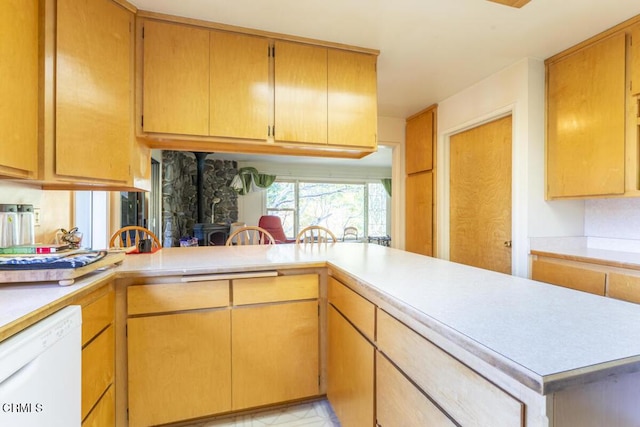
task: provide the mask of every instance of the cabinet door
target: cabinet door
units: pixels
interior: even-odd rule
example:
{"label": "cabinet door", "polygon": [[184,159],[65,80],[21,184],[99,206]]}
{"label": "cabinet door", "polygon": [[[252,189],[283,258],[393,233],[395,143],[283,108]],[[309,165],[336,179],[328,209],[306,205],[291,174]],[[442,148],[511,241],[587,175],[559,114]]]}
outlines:
{"label": "cabinet door", "polygon": [[129,179],[129,163],[133,141],[132,110],[132,59],[133,43],[132,32],[133,14],[110,0],[94,0],[81,2],[74,0],[57,0],[56,58],[56,81],[55,172],[59,175],[125,182]]}
{"label": "cabinet door", "polygon": [[327,48],[288,42],[276,41],[275,49],[275,141],[314,143],[327,144]]}
{"label": "cabinet door", "polygon": [[313,396],[319,395],[319,325],[317,300],[269,305],[237,307],[232,310],[232,404],[233,410],[237,410]]}
{"label": "cabinet door", "polygon": [[209,135],[209,70],[209,30],[177,24],[152,21],[146,21],[144,25],[143,56],[143,131],[148,132],[199,135]]}
{"label": "cabinet door", "polygon": [[0,135],[0,174],[20,178],[34,178],[37,170],[38,128],[38,0],[3,0],[0,4],[0,74]]}
{"label": "cabinet door", "polygon": [[406,173],[409,174],[431,170],[433,169],[433,154],[434,132],[434,109],[430,109],[411,118],[406,121],[406,139],[405,144],[406,148],[405,157],[406,161],[405,163]]}
{"label": "cabinet door", "polygon": [[534,260],[532,263],[532,279],[581,291],[605,296],[606,272],[584,268],[578,266],[540,260]]}
{"label": "cabinet door", "polygon": [[333,145],[354,146],[375,148],[377,144],[377,93],[376,56],[340,50],[328,49],[328,144]]}
{"label": "cabinet door", "polygon": [[547,194],[549,198],[622,194],[625,190],[625,34],[622,33],[611,37],[576,52],[547,66]]}
{"label": "cabinet door", "polygon": [[632,95],[636,95],[640,94],[640,24],[636,24],[630,28],[630,36],[631,40],[630,45],[630,78],[631,82],[630,91]]}
{"label": "cabinet door", "polygon": [[425,255],[432,256],[433,251],[433,172],[423,172],[416,174],[407,176],[406,181],[406,226],[405,247],[407,251],[413,252]]}
{"label": "cabinet door", "polygon": [[378,427],[389,427],[399,425],[406,427],[422,427],[427,426],[452,427],[456,425],[395,367],[379,351],[376,355],[376,421]]}
{"label": "cabinet door", "polygon": [[128,375],[129,423],[130,427],[154,425],[179,421],[229,411],[231,407],[230,309],[133,318],[128,319]]}
{"label": "cabinet door", "polygon": [[374,425],[374,348],[333,306],[329,305],[328,312],[328,327],[327,396],[340,422],[342,427],[361,427]]}
{"label": "cabinet door", "polygon": [[268,39],[220,31],[211,31],[210,39],[210,134],[216,136],[266,140],[269,121],[269,76]]}

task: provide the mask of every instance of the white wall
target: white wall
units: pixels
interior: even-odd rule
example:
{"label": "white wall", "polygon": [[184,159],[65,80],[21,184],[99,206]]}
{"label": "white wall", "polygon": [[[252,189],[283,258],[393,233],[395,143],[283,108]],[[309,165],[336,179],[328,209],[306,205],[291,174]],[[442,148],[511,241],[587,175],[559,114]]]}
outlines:
{"label": "white wall", "polygon": [[439,103],[438,110],[438,123],[437,160],[438,169],[437,188],[437,245],[439,257],[449,259],[449,136],[509,113],[513,113],[513,132],[512,147],[513,165],[512,188],[512,271],[515,276],[528,277],[528,266],[529,238],[539,236],[582,236],[584,231],[584,203],[579,201],[545,202],[544,196],[544,65],[540,60],[526,58]]}

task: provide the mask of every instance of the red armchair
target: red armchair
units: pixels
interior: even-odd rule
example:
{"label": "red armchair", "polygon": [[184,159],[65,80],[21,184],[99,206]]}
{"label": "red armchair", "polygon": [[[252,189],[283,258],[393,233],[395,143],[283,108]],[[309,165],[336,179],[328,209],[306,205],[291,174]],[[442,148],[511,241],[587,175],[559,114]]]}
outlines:
{"label": "red armchair", "polygon": [[273,215],[264,215],[259,218],[258,226],[268,231],[272,235],[275,240],[277,244],[286,243],[294,243],[296,239],[287,239],[282,226],[281,218],[277,216]]}

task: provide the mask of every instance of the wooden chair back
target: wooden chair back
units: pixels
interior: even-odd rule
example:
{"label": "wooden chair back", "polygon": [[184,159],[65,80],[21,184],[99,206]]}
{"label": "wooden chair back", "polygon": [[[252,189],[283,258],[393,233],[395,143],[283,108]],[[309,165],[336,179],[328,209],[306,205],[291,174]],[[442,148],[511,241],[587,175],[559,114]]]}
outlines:
{"label": "wooden chair back", "polygon": [[313,225],[305,228],[299,232],[296,238],[296,243],[307,243],[305,244],[314,243],[333,243],[337,241],[336,237],[332,231],[326,228],[321,226]]}
{"label": "wooden chair back", "polygon": [[262,228],[257,226],[246,226],[237,229],[230,234],[226,242],[226,246],[239,245],[256,245],[275,244],[275,241],[273,237],[269,232]]}
{"label": "wooden chair back", "polygon": [[138,242],[143,239],[152,239],[152,248],[160,248],[162,245],[160,241],[152,231],[140,226],[126,226],[121,228],[112,235],[109,243],[109,247],[126,247],[137,246]]}
{"label": "wooden chair back", "polygon": [[357,240],[358,238],[358,229],[353,226],[349,226],[344,228],[343,235],[342,239],[343,241],[352,239],[353,240]]}

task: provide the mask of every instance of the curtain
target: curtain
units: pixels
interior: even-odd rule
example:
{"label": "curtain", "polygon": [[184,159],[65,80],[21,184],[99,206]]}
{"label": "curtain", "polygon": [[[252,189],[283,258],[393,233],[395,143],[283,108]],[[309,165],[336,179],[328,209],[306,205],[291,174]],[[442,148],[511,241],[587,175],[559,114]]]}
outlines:
{"label": "curtain", "polygon": [[392,195],[392,179],[390,178],[384,178],[380,180],[382,181],[381,182],[386,191],[390,198]]}
{"label": "curtain", "polygon": [[275,175],[262,174],[252,167],[247,167],[238,169],[238,174],[234,177],[230,185],[239,195],[245,195],[251,192],[260,191],[264,190],[273,184],[276,178]]}

